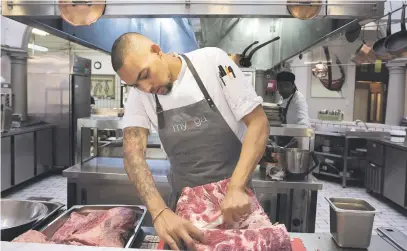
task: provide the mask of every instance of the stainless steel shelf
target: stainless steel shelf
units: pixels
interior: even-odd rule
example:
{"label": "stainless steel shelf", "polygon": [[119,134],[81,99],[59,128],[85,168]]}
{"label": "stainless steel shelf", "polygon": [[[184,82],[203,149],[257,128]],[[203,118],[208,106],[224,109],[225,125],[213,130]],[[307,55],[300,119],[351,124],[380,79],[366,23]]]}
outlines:
{"label": "stainless steel shelf", "polygon": [[[342,155],[334,154],[330,153],[322,152],[315,151],[315,154],[318,155],[329,157],[338,158],[346,158]],[[350,160],[363,159],[366,157],[358,156],[347,156],[346,159]]]}
{"label": "stainless steel shelf", "polygon": [[343,158],[343,156],[341,155],[334,154],[330,153],[320,152],[315,151],[315,154],[318,155],[330,157],[339,158]]}
{"label": "stainless steel shelf", "polygon": [[[338,178],[342,178],[342,176],[338,174],[334,174],[322,171],[318,172],[314,172],[317,174],[328,176]],[[352,177],[346,177],[347,180],[360,180],[360,179]]]}
{"label": "stainless steel shelf", "polygon": [[315,132],[313,128],[309,128],[305,126],[298,125],[292,124],[281,125],[283,126],[274,127],[270,127],[270,135],[273,136],[282,136],[301,137],[313,137]]}

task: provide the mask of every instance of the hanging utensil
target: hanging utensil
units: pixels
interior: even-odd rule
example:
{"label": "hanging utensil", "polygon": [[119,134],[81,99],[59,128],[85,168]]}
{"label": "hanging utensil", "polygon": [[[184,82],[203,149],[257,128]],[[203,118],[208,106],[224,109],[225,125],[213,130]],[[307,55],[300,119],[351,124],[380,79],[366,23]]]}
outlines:
{"label": "hanging utensil", "polygon": [[246,67],[250,67],[252,65],[251,61],[252,57],[256,51],[269,44],[280,39],[280,37],[278,36],[266,42],[261,44],[253,49],[249,54],[247,57],[242,57],[239,62],[241,66]]}
{"label": "hanging utensil", "polygon": [[[372,49],[377,57],[382,60],[387,61],[391,60],[395,57],[389,53],[386,49],[385,46],[385,42],[387,38],[391,36],[391,13],[388,13],[388,17],[386,33],[386,37],[380,39],[375,42]],[[376,26],[379,27],[379,25]]]}
{"label": "hanging utensil", "polygon": [[364,38],[365,30],[366,29],[363,29],[362,36],[361,41],[362,39],[362,43],[361,46],[357,49],[355,53],[352,57],[351,60],[355,63],[359,65],[359,64],[368,63],[374,63],[376,59],[376,57],[372,49],[367,43]]}
{"label": "hanging utensil", "polygon": [[254,42],[248,46],[243,50],[242,54],[229,54],[229,56],[237,65],[241,64],[239,63],[241,58],[245,57],[248,50],[254,45],[259,43],[259,41],[256,41]]}
{"label": "hanging utensil", "polygon": [[313,18],[318,15],[322,7],[322,1],[320,0],[289,0],[286,2],[290,5],[287,5],[287,9],[292,16],[296,18],[304,20],[308,20]]}
{"label": "hanging utensil", "polygon": [[338,57],[335,54],[336,59],[336,63],[340,69],[341,77],[338,79],[333,80],[332,77],[332,68],[330,55],[329,50],[327,46],[323,46],[324,51],[326,58],[328,70],[328,79],[324,79],[320,78],[320,82],[322,83],[324,87],[331,91],[341,91],[341,89],[344,83],[345,79],[345,72],[343,68],[342,64]]}
{"label": "hanging utensil", "polygon": [[242,54],[229,54],[229,56],[238,66],[243,67],[249,67],[252,65],[251,60],[255,52],[265,46],[280,39],[280,37],[279,36],[272,39],[257,46],[246,56],[246,54],[250,48],[254,45],[258,43],[258,41],[256,41],[251,44],[247,47],[245,49]]}
{"label": "hanging utensil", "polygon": [[357,22],[353,22],[355,23],[350,24],[346,31],[345,36],[348,42],[352,42],[356,41],[356,40],[359,36],[361,32],[361,27],[359,23]]}
{"label": "hanging utensil", "polygon": [[401,21],[401,29],[400,31],[393,34],[386,39],[384,47],[385,47],[388,53],[389,53],[395,57],[402,57],[407,56],[407,32],[405,22],[405,11],[406,7],[404,4],[402,8]]}
{"label": "hanging utensil", "polygon": [[82,26],[89,25],[97,21],[103,14],[105,9],[106,1],[104,0],[94,0],[90,1],[78,0],[59,0],[59,8],[62,18],[68,23],[74,26]]}

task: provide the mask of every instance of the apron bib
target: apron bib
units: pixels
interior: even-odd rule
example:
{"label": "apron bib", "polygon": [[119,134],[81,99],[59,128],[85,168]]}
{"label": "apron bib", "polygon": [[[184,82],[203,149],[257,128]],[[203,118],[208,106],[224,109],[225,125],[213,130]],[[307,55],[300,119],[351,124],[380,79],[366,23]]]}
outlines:
{"label": "apron bib", "polygon": [[168,179],[172,189],[168,206],[175,211],[176,203],[183,188],[197,186],[219,181],[231,177],[239,158],[242,146],[241,142],[229,126],[220,113],[206,89],[203,83],[190,60],[185,55],[181,55],[184,59],[195,80],[204,96],[203,100],[186,106],[163,111],[163,109],[157,95],[155,95],[156,105],[156,111],[158,119],[158,133],[164,149],[168,156],[171,166]]}

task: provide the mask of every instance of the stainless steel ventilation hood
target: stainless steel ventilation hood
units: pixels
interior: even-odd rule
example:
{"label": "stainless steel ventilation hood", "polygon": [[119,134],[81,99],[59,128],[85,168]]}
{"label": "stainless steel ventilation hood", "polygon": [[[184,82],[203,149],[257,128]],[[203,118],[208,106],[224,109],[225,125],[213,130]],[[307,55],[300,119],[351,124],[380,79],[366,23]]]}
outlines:
{"label": "stainless steel ventilation hood", "polygon": [[115,39],[123,33],[132,31],[141,33],[149,37],[162,47],[165,52],[173,51],[182,53],[206,46],[214,46],[219,47],[230,53],[241,53],[245,47],[255,41],[264,42],[280,35],[280,40],[261,49],[253,56],[252,67],[263,69],[267,69],[295,55],[314,44],[334,34],[351,22],[373,19],[383,16],[384,8],[384,0],[369,1],[327,0],[319,15],[314,19],[305,21],[292,18],[286,9],[286,1],[276,0],[233,0],[225,1],[187,0],[183,1],[167,0],[134,1],[114,0],[107,1],[105,12],[101,19],[89,26],[74,27],[65,22],[60,15],[57,1],[10,0],[2,2],[2,15],[31,26],[45,30],[56,36],[62,37],[90,48],[109,52]]}

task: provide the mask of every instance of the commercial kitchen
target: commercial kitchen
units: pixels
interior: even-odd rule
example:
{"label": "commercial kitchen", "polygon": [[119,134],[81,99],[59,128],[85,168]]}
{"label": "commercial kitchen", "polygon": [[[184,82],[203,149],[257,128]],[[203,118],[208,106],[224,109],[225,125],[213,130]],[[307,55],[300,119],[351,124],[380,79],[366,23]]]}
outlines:
{"label": "commercial kitchen", "polygon": [[[150,38],[166,53],[186,53],[203,47],[217,47],[227,52],[263,101],[263,108],[270,123],[270,140],[261,159],[252,175],[253,194],[271,223],[284,224],[291,242],[291,250],[407,250],[407,57],[407,39],[405,25],[405,6],[402,1],[383,0],[363,1],[334,0],[296,1],[194,1],[42,1],[13,0],[1,2],[1,43],[1,250],[99,250],[100,247],[55,244],[55,235],[75,213],[84,215],[121,208],[131,209],[137,218],[123,241],[123,248],[156,250],[169,248],[156,234],[151,217],[126,173],[123,162],[123,116],[129,89],[111,67],[110,54],[113,42],[125,32],[137,32]],[[296,89],[306,98],[310,126],[283,123],[283,113],[275,75],[283,71],[294,72]],[[146,159],[156,185],[164,200],[168,199],[171,188],[167,179],[170,164],[157,132],[152,128],[147,144]],[[10,242],[30,230],[39,231],[49,243]],[[296,147],[274,145],[278,137],[292,137]],[[295,161],[289,157],[299,153],[304,161]],[[78,238],[65,243],[80,242]],[[232,250],[251,250],[237,247]],[[119,250],[105,246],[105,250]]]}

